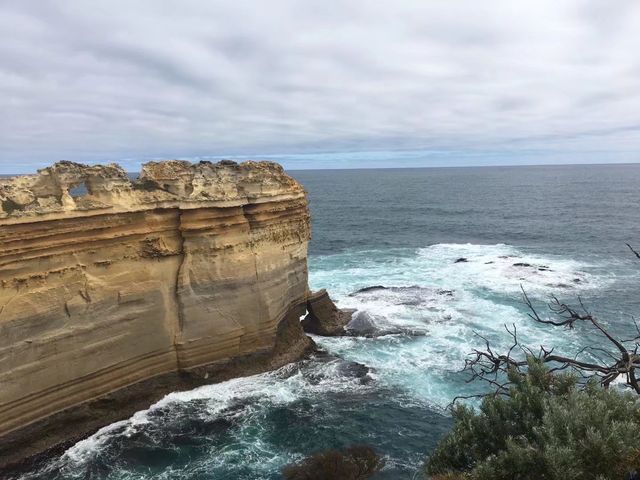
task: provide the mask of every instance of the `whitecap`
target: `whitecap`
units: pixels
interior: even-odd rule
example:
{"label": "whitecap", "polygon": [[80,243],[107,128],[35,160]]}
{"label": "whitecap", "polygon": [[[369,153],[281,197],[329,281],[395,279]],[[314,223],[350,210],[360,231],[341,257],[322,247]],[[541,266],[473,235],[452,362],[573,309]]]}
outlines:
{"label": "whitecap", "polygon": [[[474,387],[464,384],[466,377],[458,373],[470,351],[485,344],[477,333],[489,339],[497,350],[509,348],[512,339],[505,330],[505,325],[516,326],[521,341],[532,346],[561,344],[569,353],[576,349],[577,341],[575,332],[543,327],[529,320],[522,302],[521,285],[533,299],[542,300],[553,294],[577,295],[612,283],[615,279],[595,272],[594,265],[559,256],[532,253],[508,245],[438,244],[412,251],[394,252],[392,260],[383,251],[356,253],[357,261],[353,261],[349,252],[324,258],[310,269],[313,287],[329,288],[341,308],[352,308],[373,318],[378,329],[401,333],[377,338],[316,338],[317,342],[325,349],[346,359],[362,363],[373,368],[378,382],[409,396],[416,401],[443,409],[456,395]],[[424,336],[412,336],[409,332],[419,332]]]}

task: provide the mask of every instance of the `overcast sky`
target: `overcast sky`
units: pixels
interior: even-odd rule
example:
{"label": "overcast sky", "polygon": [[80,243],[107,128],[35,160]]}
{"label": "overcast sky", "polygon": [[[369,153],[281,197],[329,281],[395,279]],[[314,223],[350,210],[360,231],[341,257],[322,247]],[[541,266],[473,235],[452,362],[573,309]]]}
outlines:
{"label": "overcast sky", "polygon": [[128,169],[149,158],[255,157],[279,160],[289,168],[331,167],[630,162],[640,161],[640,1],[507,0],[280,1],[98,0],[3,0],[0,6],[0,173],[31,171],[61,158],[87,163],[121,161]]}

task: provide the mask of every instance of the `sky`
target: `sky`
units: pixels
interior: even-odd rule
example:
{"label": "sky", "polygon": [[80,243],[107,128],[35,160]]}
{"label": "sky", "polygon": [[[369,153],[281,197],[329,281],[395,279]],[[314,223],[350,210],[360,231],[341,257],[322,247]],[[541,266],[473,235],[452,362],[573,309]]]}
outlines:
{"label": "sky", "polygon": [[640,1],[510,0],[305,0],[252,0],[0,0],[0,173],[27,173],[61,159],[87,163],[119,162],[131,171],[150,159],[173,158],[199,159],[248,158],[278,160],[287,168],[331,168],[640,162]]}

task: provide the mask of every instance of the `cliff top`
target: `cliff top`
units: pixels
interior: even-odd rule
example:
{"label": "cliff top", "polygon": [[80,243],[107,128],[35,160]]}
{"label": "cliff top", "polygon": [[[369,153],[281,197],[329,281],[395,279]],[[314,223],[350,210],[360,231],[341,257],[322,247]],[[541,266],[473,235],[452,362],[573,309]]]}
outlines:
{"label": "cliff top", "polygon": [[144,164],[137,179],[131,179],[122,167],[116,164],[90,166],[68,161],[60,161],[31,175],[26,175],[0,179],[0,224],[23,220],[30,217],[60,213],[79,213],[92,210],[127,211],[170,207],[196,208],[214,204],[233,205],[264,202],[273,197],[304,197],[304,191],[300,184],[286,174],[278,163],[248,161],[241,163],[225,160],[216,163],[204,161],[194,164],[187,161],[167,160]]}

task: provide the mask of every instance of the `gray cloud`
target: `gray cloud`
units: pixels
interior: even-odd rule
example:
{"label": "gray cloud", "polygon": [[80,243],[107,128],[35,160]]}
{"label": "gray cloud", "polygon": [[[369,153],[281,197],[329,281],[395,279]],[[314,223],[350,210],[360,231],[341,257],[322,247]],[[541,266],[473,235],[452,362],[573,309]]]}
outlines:
{"label": "gray cloud", "polygon": [[3,2],[0,8],[0,172],[29,171],[61,158],[79,161],[122,161],[131,167],[143,159],[175,157],[272,156],[290,167],[379,165],[385,162],[374,154],[354,156],[346,163],[316,152],[400,150],[419,150],[418,154],[386,154],[387,167],[399,159],[412,165],[595,161],[640,161],[640,55],[640,3],[634,0],[616,2],[532,0],[523,2],[458,0],[444,2],[343,0],[307,1],[242,1],[68,0],[57,2],[19,0]]}

